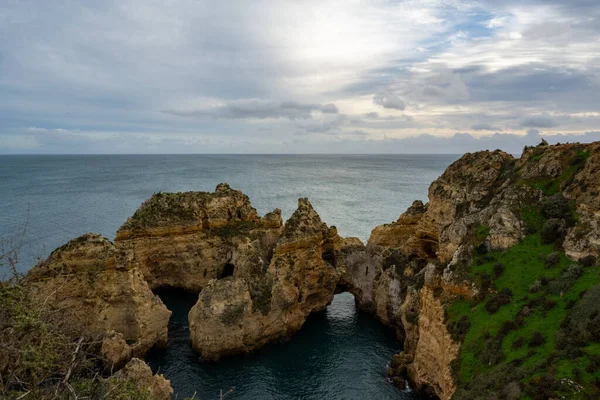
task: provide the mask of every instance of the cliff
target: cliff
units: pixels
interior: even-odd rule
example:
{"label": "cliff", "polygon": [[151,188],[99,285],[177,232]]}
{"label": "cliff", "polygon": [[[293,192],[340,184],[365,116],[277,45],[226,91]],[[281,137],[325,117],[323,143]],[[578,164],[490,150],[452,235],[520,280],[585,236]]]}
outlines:
{"label": "cliff", "polygon": [[[165,286],[179,288],[200,293],[197,304],[189,312],[191,345],[206,359],[217,359],[225,355],[248,352],[275,340],[289,336],[300,328],[311,312],[322,310],[332,301],[339,275],[334,266],[335,252],[341,242],[336,230],[324,224],[307,199],[298,200],[298,208],[284,225],[278,209],[260,218],[244,193],[232,189],[226,184],[219,184],[214,192],[160,193],[149,198],[118,231],[114,244],[121,250],[133,254],[147,282],[153,289]],[[121,349],[116,343],[114,353]]]}
{"label": "cliff", "polygon": [[[593,340],[566,351],[557,347],[557,336],[561,335],[560,323],[585,289],[599,284],[597,261],[600,254],[598,235],[600,198],[600,142],[587,145],[573,144],[527,148],[519,160],[501,151],[466,154],[454,163],[429,188],[429,203],[415,202],[396,222],[374,228],[366,247],[356,240],[345,240],[337,259],[341,285],[354,294],[358,305],[397,330],[404,343],[404,351],[394,358],[390,372],[401,385],[408,378],[418,389],[443,399],[474,398],[482,393],[514,399],[526,394],[536,398],[535,388],[542,376],[555,385],[552,394],[587,395],[598,392],[587,382],[595,380]],[[582,365],[591,363],[587,373],[553,372],[576,353]]]}
{"label": "cliff", "polygon": [[[106,338],[104,347],[108,363],[121,365],[134,355],[141,356],[153,347],[165,345],[167,338],[167,325],[171,313],[150,289],[131,254],[118,249],[107,239],[95,234],[86,234],[69,242],[52,252],[48,258],[34,267],[27,275],[26,284],[30,289],[34,299],[40,307],[47,307],[59,312],[69,329],[76,330],[78,335],[98,339]],[[109,343],[120,342],[119,351],[115,351],[115,346]]]}
{"label": "cliff", "polygon": [[330,229],[320,219],[307,199],[299,199],[298,208],[286,223],[275,247],[269,263],[246,269],[225,279],[211,281],[201,292],[197,303],[189,313],[190,331],[192,346],[206,359],[217,359],[224,355],[250,351],[275,340],[289,336],[300,328],[310,313],[324,309],[332,301],[338,277],[338,273],[328,258],[333,256],[336,243],[340,241],[335,228]]}
{"label": "cliff", "polygon": [[206,286],[210,280],[220,278],[233,272],[229,270],[234,265],[237,272],[267,264],[281,230],[282,224],[280,209],[259,218],[246,195],[230,188],[228,184],[219,184],[214,192],[160,193],[151,196],[118,230],[115,240],[115,245],[134,254],[141,270],[151,288],[172,287],[198,292]]}
{"label": "cliff", "polygon": [[191,346],[205,359],[214,360],[227,355],[248,352],[297,332],[311,312],[323,310],[338,292],[347,291],[354,294],[357,306],[396,330],[404,350],[393,358],[389,375],[401,388],[407,379],[415,389],[442,399],[504,398],[599,397],[600,367],[600,319],[595,301],[600,282],[600,143],[527,147],[519,159],[498,150],[466,154],[450,166],[429,188],[427,204],[416,200],[396,221],[374,228],[366,245],[356,238],[341,238],[334,227],[326,226],[307,199],[299,199],[297,211],[283,224],[279,209],[260,218],[247,196],[221,183],[214,192],[159,193],[146,200],[118,231],[114,243],[91,233],[66,244],[30,272],[28,279],[40,303],[67,310],[87,334],[103,335],[102,353],[115,366],[165,341],[169,312],[151,290],[166,286],[200,293],[189,314]]}

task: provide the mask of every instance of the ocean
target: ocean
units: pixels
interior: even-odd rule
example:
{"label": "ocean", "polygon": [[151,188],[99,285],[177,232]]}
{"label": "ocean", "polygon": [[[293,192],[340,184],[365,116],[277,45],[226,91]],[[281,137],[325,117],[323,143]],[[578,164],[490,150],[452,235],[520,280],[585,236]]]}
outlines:
{"label": "ocean", "polygon": [[[191,191],[213,191],[218,183],[225,182],[248,195],[260,215],[280,207],[284,220],[292,214],[300,197],[308,197],[324,222],[337,227],[340,235],[358,237],[365,242],[374,226],[395,220],[416,199],[427,201],[427,188],[459,155],[87,155],[57,156],[17,156],[0,156],[0,238],[7,238],[24,231],[23,241],[18,268],[25,273],[41,257],[72,238],[87,232],[97,232],[113,240],[116,231],[144,200],[156,192]],[[229,358],[216,363],[201,362],[188,344],[187,311],[196,300],[179,292],[158,293],[173,313],[170,323],[168,349],[150,354],[149,364],[170,379],[179,399],[195,394],[198,399],[218,399],[221,389],[228,399],[414,399],[412,392],[397,390],[385,377],[386,367],[394,353],[402,347],[392,331],[355,308],[352,294],[339,294],[325,311],[311,316],[298,334],[286,342],[270,345],[252,355]]]}

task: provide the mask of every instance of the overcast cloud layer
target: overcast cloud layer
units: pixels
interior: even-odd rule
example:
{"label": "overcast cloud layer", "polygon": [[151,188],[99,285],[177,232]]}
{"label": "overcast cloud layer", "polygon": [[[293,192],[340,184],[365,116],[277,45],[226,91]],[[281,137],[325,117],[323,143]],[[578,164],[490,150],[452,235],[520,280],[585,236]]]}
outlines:
{"label": "overcast cloud layer", "polygon": [[544,137],[551,142],[600,140],[600,7],[595,0],[463,1],[459,0],[355,1],[238,1],[223,2],[132,0],[73,1],[7,0],[0,3],[0,153],[363,153],[376,152],[457,153],[495,147],[516,153]]}

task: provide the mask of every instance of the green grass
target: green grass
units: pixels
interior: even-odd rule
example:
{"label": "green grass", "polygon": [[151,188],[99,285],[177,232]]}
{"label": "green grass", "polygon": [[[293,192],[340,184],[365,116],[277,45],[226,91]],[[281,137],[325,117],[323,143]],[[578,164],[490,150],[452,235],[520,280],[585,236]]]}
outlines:
{"label": "green grass", "polygon": [[[560,176],[556,178],[544,177],[532,180],[526,180],[523,182],[541,191],[547,196],[559,193],[562,182],[572,181],[573,177],[583,168],[590,155],[590,152],[581,151],[577,151],[568,158],[568,165],[563,171]],[[544,153],[536,154],[530,157],[528,161],[533,162],[537,162],[543,157]]]}
{"label": "green grass", "polygon": [[[465,337],[459,355],[457,374],[459,387],[467,385],[476,376],[487,373],[498,367],[481,361],[481,354],[489,349],[485,338],[501,337],[501,365],[514,361],[530,372],[527,382],[539,375],[538,371],[556,350],[557,335],[562,321],[568,313],[567,304],[570,300],[577,301],[581,292],[600,283],[600,267],[586,268],[584,273],[563,295],[550,293],[546,286],[536,293],[530,293],[530,287],[535,281],[544,277],[550,281],[561,277],[561,273],[572,263],[563,252],[560,256],[560,264],[548,269],[545,264],[545,256],[556,251],[555,244],[542,244],[540,230],[544,220],[537,208],[532,207],[523,209],[522,217],[526,224],[534,233],[526,236],[523,241],[504,251],[492,252],[480,256],[468,272],[469,278],[478,283],[485,274],[493,275],[493,265],[500,262],[505,266],[503,274],[493,280],[493,291],[509,288],[513,294],[510,303],[501,307],[495,314],[489,314],[484,305],[495,294],[491,294],[482,300],[469,301],[461,298],[454,300],[447,310],[448,322],[457,323],[463,315],[467,315],[470,322],[470,328]],[[581,359],[574,361],[558,357],[554,366],[556,379],[567,378],[574,379],[572,366],[580,364],[579,380],[588,384],[599,377],[600,372],[592,373],[586,372],[586,367],[590,362],[587,354],[600,354],[600,344],[594,344],[587,347]],[[515,321],[520,311],[530,300],[543,300],[556,302],[554,307],[547,309],[542,306],[534,308],[517,330],[510,331],[503,337],[499,333],[505,321]],[[545,343],[537,347],[531,347],[527,344],[535,331],[542,333]],[[525,344],[519,348],[514,348],[513,344],[518,337],[525,338]]]}
{"label": "green grass", "polygon": [[222,237],[226,238],[238,236],[243,235],[248,235],[252,230],[257,228],[258,224],[252,221],[234,221],[220,227],[211,228],[210,231],[216,235]]}

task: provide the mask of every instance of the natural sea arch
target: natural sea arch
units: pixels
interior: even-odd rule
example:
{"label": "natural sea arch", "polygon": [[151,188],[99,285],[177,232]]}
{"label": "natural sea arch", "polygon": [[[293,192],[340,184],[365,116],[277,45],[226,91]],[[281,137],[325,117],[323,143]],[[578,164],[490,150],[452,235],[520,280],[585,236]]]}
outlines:
{"label": "natural sea arch", "polygon": [[174,288],[161,288],[154,290],[173,313],[170,320],[168,346],[164,349],[158,349],[148,354],[148,361],[155,372],[163,373],[170,380],[178,398],[192,397],[195,392],[198,399],[217,399],[221,390],[227,394],[227,399],[362,399],[366,398],[389,399],[417,399],[414,393],[400,390],[387,381],[385,374],[387,366],[393,354],[400,350],[402,343],[396,339],[395,332],[356,308],[353,294],[346,292],[337,294],[326,310],[311,314],[301,329],[286,341],[270,344],[250,354],[226,357],[216,362],[204,362],[192,349],[189,342],[188,313],[197,300],[197,294]]}

